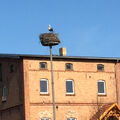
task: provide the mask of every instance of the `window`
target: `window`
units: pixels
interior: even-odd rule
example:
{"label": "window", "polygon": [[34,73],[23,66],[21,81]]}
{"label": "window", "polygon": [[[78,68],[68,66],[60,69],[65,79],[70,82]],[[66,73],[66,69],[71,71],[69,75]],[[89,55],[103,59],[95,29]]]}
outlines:
{"label": "window", "polygon": [[105,87],[105,81],[103,80],[98,80],[98,95],[105,95],[106,94]]}
{"label": "window", "polygon": [[66,63],[66,70],[73,70],[73,65],[70,63]]}
{"label": "window", "polygon": [[102,64],[98,64],[97,66],[97,70],[100,71],[104,71],[104,65]]}
{"label": "window", "polygon": [[14,65],[12,63],[10,66],[10,73],[13,73],[14,71]]}
{"label": "window", "polygon": [[3,92],[2,101],[6,101],[7,95],[7,93],[6,86],[3,87]]}
{"label": "window", "polygon": [[40,62],[40,69],[47,69],[47,63],[45,62]]}
{"label": "window", "polygon": [[49,118],[41,118],[41,120],[52,120]]}
{"label": "window", "polygon": [[44,79],[41,79],[40,82],[40,93],[43,94],[48,94],[48,80]]}
{"label": "window", "polygon": [[78,120],[75,118],[67,118],[67,120]]}
{"label": "window", "polygon": [[2,80],[2,64],[0,64],[0,83]]}
{"label": "window", "polygon": [[66,80],[66,94],[74,94],[74,85],[73,80]]}

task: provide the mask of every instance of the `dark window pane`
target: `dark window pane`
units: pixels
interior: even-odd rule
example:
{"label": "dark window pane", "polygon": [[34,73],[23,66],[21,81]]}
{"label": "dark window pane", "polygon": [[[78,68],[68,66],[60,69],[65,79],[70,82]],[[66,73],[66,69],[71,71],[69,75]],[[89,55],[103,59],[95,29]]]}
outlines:
{"label": "dark window pane", "polygon": [[43,118],[40,120],[52,120],[49,118]]}
{"label": "dark window pane", "polygon": [[10,65],[10,71],[11,73],[14,72],[14,65],[12,65],[14,64]]}
{"label": "dark window pane", "polygon": [[104,82],[98,82],[98,93],[105,93],[104,88]]}
{"label": "dark window pane", "polygon": [[66,81],[66,92],[69,93],[73,93],[73,82],[71,81]]}
{"label": "dark window pane", "polygon": [[4,85],[3,90],[3,96],[5,100],[7,96],[7,94],[6,85],[5,87]]}
{"label": "dark window pane", "polygon": [[67,120],[77,120],[74,118],[67,118]]}
{"label": "dark window pane", "polygon": [[0,81],[2,81],[2,65],[0,63]]}
{"label": "dark window pane", "polygon": [[46,69],[47,67],[47,63],[45,62],[40,62],[40,68],[42,69]]}
{"label": "dark window pane", "polygon": [[45,81],[41,80],[40,83],[40,92],[47,92],[47,81]]}
{"label": "dark window pane", "polygon": [[97,70],[99,71],[103,71],[104,69],[104,65],[100,64],[97,65]]}
{"label": "dark window pane", "polygon": [[72,120],[75,120],[75,118],[72,118]]}
{"label": "dark window pane", "polygon": [[66,70],[72,70],[72,64],[70,63],[66,63]]}

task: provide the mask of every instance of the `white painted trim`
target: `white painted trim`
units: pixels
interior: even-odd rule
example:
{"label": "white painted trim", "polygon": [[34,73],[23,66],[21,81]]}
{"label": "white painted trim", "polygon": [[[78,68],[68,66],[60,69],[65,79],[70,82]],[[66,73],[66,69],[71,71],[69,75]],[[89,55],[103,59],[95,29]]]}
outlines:
{"label": "white painted trim", "polygon": [[[74,81],[73,80],[66,80],[66,83],[67,81],[72,81],[72,86],[73,86],[73,92],[69,93],[67,92],[67,88],[66,88],[66,93],[67,95],[73,95],[74,94]],[[67,86],[66,87],[67,87]]]}
{"label": "white painted trim", "polygon": [[40,94],[48,94],[48,80],[46,79],[40,79],[40,81],[46,81],[47,83],[47,92],[41,92],[40,90]]}
{"label": "white painted trim", "polygon": [[104,93],[99,93],[98,91],[98,95],[106,95],[106,87],[105,80],[98,80],[98,82],[96,83],[103,82],[104,84]]}

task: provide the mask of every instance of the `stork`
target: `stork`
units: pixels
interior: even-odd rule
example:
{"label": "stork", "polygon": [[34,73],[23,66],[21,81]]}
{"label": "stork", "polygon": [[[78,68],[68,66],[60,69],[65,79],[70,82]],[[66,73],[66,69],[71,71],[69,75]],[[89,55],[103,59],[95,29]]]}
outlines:
{"label": "stork", "polygon": [[51,25],[49,23],[48,28],[48,30],[51,32],[53,32],[53,29]]}

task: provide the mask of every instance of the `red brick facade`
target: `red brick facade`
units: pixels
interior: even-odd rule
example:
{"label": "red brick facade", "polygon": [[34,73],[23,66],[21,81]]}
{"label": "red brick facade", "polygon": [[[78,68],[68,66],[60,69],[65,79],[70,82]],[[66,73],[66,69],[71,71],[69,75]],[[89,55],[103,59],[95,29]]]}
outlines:
{"label": "red brick facade", "polygon": [[[98,111],[98,105],[102,106],[107,104],[109,105],[117,102],[117,98],[118,96],[120,101],[120,96],[116,90],[120,91],[120,86],[119,88],[120,82],[120,74],[119,63],[117,63],[117,67],[115,67],[117,59],[87,58],[81,58],[59,57],[54,57],[53,68],[54,73],[55,91],[56,116],[56,120],[67,120],[67,118],[75,118],[78,120],[90,120],[93,115]],[[0,105],[0,120],[12,120],[10,119],[19,120],[40,120],[43,118],[48,118],[53,119],[52,95],[51,84],[51,79],[50,62],[49,57],[33,56],[21,56],[17,59],[11,58],[0,58],[0,64],[2,64],[2,74],[3,80],[0,84],[0,98],[2,99],[3,86],[6,85],[7,89],[7,98],[5,102],[1,100]],[[40,94],[40,79],[48,79],[48,94]],[[66,80],[73,80],[74,84],[74,94],[70,95],[66,93]],[[105,95],[98,95],[98,80],[105,80]],[[66,63],[70,63],[74,66],[72,70],[66,70],[65,65]],[[48,64],[46,69],[40,69],[40,62],[44,62]],[[104,70],[99,72],[97,69],[98,63],[104,65]],[[11,64],[14,64],[14,69],[14,73],[8,72]],[[116,83],[117,85],[118,88],[116,88]],[[117,77],[114,76],[117,75]]]}
{"label": "red brick facade", "polygon": [[[24,116],[24,105],[23,88],[23,81],[22,60],[15,59],[11,59],[1,58],[0,61],[0,63],[2,67],[2,81],[0,81],[0,120],[23,120]],[[7,95],[6,99],[7,100],[3,99],[3,87],[6,86]]]}

